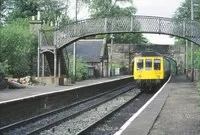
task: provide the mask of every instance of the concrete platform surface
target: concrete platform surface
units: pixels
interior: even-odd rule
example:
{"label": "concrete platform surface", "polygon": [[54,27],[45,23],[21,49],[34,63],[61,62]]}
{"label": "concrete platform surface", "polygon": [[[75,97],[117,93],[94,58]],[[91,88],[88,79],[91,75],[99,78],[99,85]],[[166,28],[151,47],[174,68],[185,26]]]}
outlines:
{"label": "concrete platform surface", "polygon": [[23,89],[12,89],[0,90],[0,104],[3,103],[15,100],[32,96],[42,95],[56,92],[60,91],[64,91],[71,90],[82,87],[90,85],[93,85],[106,82],[117,80],[124,78],[127,78],[132,76],[130,75],[126,75],[122,76],[118,76],[106,78],[95,79],[91,79],[78,82],[69,86],[59,86],[54,84],[50,85],[43,85],[27,86],[27,88]]}
{"label": "concrete platform surface", "polygon": [[122,135],[200,135],[200,92],[198,92],[196,87],[194,83],[188,81],[184,75],[178,75],[180,76],[173,77],[169,83],[166,86],[150,104],[142,111],[140,115],[133,120],[121,134]]}

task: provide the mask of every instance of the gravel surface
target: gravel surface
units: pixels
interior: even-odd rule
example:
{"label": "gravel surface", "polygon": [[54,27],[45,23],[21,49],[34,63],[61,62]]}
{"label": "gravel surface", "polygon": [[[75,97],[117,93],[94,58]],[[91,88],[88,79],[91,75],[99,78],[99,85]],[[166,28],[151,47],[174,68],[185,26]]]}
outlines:
{"label": "gravel surface", "polygon": [[50,123],[54,123],[56,121],[72,115],[80,111],[95,105],[98,103],[100,103],[108,99],[109,98],[113,97],[117,95],[122,92],[127,90],[127,88],[132,88],[133,86],[133,84],[126,86],[126,89],[114,91],[103,96],[101,96],[92,100],[86,102],[75,106],[67,109],[61,112],[59,112],[50,116],[48,116],[36,121],[22,126],[10,131],[3,133],[3,134],[7,135],[7,134],[11,135],[15,135],[26,134],[31,131],[38,128],[39,126],[39,128]]}
{"label": "gravel surface", "polygon": [[106,119],[100,123],[94,128],[89,130],[85,133],[83,134],[88,135],[112,135],[119,130],[124,123],[135,113],[154,95],[155,94],[148,94],[144,93],[138,97],[121,109],[116,113],[110,117],[111,118]]}
{"label": "gravel surface", "polygon": [[41,135],[74,135],[81,130],[89,126],[111,112],[113,110],[117,108],[121,105],[126,103],[127,101],[131,99],[139,93],[139,91],[138,89],[134,89],[130,91],[121,95],[114,99],[109,101],[104,104],[101,105],[96,108],[86,112],[80,115],[75,118],[65,122],[57,126],[52,129],[41,132]]}

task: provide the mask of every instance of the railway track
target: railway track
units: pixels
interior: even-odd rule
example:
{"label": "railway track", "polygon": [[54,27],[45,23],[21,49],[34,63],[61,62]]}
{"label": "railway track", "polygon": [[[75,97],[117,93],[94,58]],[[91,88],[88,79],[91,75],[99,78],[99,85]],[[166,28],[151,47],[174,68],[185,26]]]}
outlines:
{"label": "railway track", "polygon": [[93,124],[93,125],[87,127],[78,133],[77,135],[105,135],[103,134],[113,135],[118,131],[119,131],[123,124],[139,110],[154,94],[145,93],[141,93],[137,95],[137,96],[130,100],[126,103],[122,105],[118,108],[117,109],[112,111],[112,112]]}
{"label": "railway track", "polygon": [[118,131],[120,131],[123,124],[129,120],[134,114],[138,112],[138,110],[142,108],[146,102],[150,100],[156,93],[160,87],[158,87],[154,89],[154,92],[148,93],[147,92],[143,92],[139,94],[134,98],[128,101],[126,104],[122,105],[111,112],[110,114],[106,115],[99,120],[84,129],[75,135],[99,135],[110,134],[108,135],[114,134]]}
{"label": "railway track", "polygon": [[96,128],[96,126],[100,123],[101,123],[106,119],[110,117],[119,111],[121,109],[125,107],[123,106],[125,106],[131,102],[131,101],[135,99],[143,93],[140,93],[142,92],[138,93],[135,97],[131,98],[128,100],[123,104],[122,104],[113,110],[109,113],[105,115],[100,119],[97,121],[96,121],[90,125],[80,131],[81,132],[76,133],[76,135],[89,135],[87,134],[88,130],[90,130],[94,128]]}
{"label": "railway track", "polygon": [[[50,129],[50,131],[55,132],[55,126],[59,125],[64,122],[72,120],[80,115],[85,113],[94,108],[96,108],[101,105],[104,104],[110,100],[111,100],[121,95],[125,94],[131,90],[133,91],[134,87],[135,87],[133,83],[129,84],[121,87],[105,93],[92,97],[65,107],[58,109],[52,111],[44,114],[27,119],[22,121],[5,126],[0,128],[0,133],[4,135],[21,134],[37,134],[41,133],[42,135],[42,131]],[[67,132],[71,132],[71,128],[68,128]],[[81,129],[79,132],[84,129]]]}

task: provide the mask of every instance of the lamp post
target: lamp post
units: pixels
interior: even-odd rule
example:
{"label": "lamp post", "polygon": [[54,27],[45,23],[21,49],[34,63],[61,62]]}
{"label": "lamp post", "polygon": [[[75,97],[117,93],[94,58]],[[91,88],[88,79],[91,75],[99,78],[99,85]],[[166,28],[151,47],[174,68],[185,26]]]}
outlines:
{"label": "lamp post", "polygon": [[[192,41],[191,43],[191,80],[193,83],[194,79],[194,46]],[[193,5],[193,3],[194,5],[193,0],[191,0],[191,19],[193,22],[194,18],[194,10]],[[193,29],[192,28],[192,30],[193,30]]]}
{"label": "lamp post", "polygon": [[[74,42],[73,49],[73,82],[77,81],[76,80],[76,45],[77,47],[76,42]],[[78,4],[78,0],[76,0],[75,3],[75,22],[77,22],[77,10]]]}
{"label": "lamp post", "polygon": [[[38,47],[37,60],[37,77],[40,77],[40,58],[41,44],[41,33],[40,32],[42,23],[40,23],[40,26],[38,30]],[[41,11],[38,7],[37,12],[37,21],[41,21]],[[35,17],[32,17],[32,19],[35,19]]]}

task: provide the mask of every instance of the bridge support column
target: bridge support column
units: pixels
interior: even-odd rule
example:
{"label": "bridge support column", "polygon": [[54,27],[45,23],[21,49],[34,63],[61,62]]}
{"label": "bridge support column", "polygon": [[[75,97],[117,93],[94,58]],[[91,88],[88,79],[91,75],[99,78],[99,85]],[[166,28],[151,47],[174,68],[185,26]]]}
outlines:
{"label": "bridge support column", "polygon": [[61,77],[61,57],[62,56],[58,55],[58,77]]}
{"label": "bridge support column", "polygon": [[38,54],[37,59],[37,77],[40,77],[40,59],[41,47],[42,41],[41,37],[42,39],[41,35],[41,31],[39,29],[38,34],[38,52],[37,56]]}
{"label": "bridge support column", "polygon": [[45,65],[45,57],[43,52],[42,54],[42,77],[44,77]]}
{"label": "bridge support column", "polygon": [[38,50],[37,63],[37,77],[40,77],[40,48],[38,46]]}
{"label": "bridge support column", "polygon": [[185,63],[186,75],[188,78],[188,40],[186,40],[185,54]]}
{"label": "bridge support column", "polygon": [[191,80],[193,83],[194,79],[194,45],[191,41]]}
{"label": "bridge support column", "polygon": [[57,49],[55,47],[54,52],[54,78],[58,77],[57,76]]}

